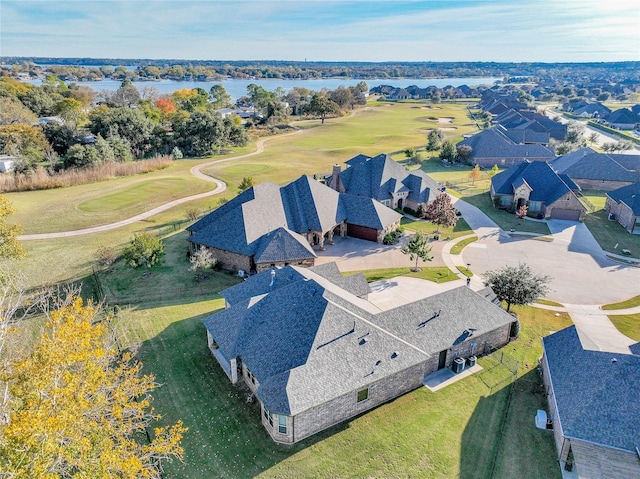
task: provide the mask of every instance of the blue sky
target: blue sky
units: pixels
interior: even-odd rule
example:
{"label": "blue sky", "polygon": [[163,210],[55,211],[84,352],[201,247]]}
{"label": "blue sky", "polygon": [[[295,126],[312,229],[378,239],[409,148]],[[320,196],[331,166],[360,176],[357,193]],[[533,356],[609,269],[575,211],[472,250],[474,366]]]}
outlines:
{"label": "blue sky", "polygon": [[235,0],[140,0],[28,1],[0,0],[0,56],[92,57],[97,58],[160,58],[224,60],[395,61],[466,61],[567,62],[640,60],[640,0],[427,0],[417,1]]}

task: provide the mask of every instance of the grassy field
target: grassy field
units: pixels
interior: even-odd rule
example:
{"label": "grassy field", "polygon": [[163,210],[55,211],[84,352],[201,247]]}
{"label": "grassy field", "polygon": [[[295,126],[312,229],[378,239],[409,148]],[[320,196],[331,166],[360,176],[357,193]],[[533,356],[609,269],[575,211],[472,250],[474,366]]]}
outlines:
{"label": "grassy field", "polygon": [[458,276],[445,266],[427,266],[427,264],[419,260],[418,265],[419,271],[415,272],[408,268],[396,268],[374,269],[359,271],[350,271],[344,275],[351,275],[357,273],[363,273],[368,282],[372,282],[399,276],[407,276],[424,279],[430,281],[440,283],[457,280]]}

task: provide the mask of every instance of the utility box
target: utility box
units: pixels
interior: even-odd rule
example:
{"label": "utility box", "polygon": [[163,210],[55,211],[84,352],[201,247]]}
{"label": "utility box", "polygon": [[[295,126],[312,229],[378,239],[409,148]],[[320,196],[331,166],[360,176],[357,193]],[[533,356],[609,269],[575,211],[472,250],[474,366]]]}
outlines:
{"label": "utility box", "polygon": [[452,364],[452,369],[455,374],[462,372],[464,368],[465,362],[463,358],[455,358]]}
{"label": "utility box", "polygon": [[477,358],[475,358],[477,357],[473,355],[467,358],[467,366],[470,368],[476,365]]}

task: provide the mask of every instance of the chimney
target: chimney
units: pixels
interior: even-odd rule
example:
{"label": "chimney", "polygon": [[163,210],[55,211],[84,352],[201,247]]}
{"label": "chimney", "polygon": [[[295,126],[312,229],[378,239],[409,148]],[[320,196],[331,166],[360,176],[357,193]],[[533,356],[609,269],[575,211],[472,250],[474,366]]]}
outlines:
{"label": "chimney", "polygon": [[331,188],[340,193],[344,193],[345,189],[340,179],[341,167],[339,164],[335,164],[333,167],[331,178],[328,185]]}

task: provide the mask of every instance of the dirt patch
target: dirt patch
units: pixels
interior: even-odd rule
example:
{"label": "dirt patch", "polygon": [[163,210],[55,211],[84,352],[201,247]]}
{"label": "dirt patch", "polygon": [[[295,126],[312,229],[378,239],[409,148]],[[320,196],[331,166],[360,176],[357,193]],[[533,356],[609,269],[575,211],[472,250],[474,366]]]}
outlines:
{"label": "dirt patch", "polygon": [[438,122],[442,124],[449,124],[453,122],[454,118],[452,117],[440,117],[439,119],[438,117]]}
{"label": "dirt patch", "polygon": [[452,131],[457,129],[457,127],[440,127],[439,130],[444,131]]}

